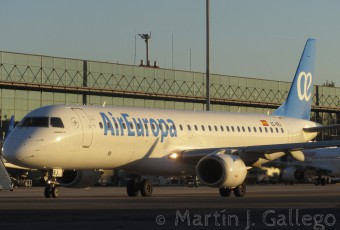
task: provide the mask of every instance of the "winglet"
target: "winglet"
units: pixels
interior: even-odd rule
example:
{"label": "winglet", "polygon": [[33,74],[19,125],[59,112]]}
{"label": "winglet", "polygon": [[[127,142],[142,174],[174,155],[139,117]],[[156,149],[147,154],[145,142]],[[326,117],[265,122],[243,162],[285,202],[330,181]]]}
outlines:
{"label": "winglet", "polygon": [[292,84],[287,98],[285,102],[276,110],[273,113],[273,115],[280,116],[284,116],[310,120],[311,103],[313,95],[312,93],[313,87],[314,67],[315,63],[316,41],[315,39],[308,39],[303,52]]}

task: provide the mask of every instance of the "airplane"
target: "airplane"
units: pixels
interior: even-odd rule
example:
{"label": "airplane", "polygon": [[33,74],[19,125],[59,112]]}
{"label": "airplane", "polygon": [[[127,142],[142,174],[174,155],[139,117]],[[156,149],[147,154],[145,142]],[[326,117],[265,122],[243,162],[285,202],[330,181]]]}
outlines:
{"label": "airplane", "polygon": [[277,167],[282,168],[282,178],[284,182],[288,183],[292,183],[302,181],[308,177],[312,177],[316,176],[315,185],[326,185],[329,181],[329,177],[336,177],[340,178],[340,148],[329,147],[326,148],[302,150],[305,157],[305,161],[297,161],[293,159],[290,159],[286,161],[282,158],[276,161],[268,163],[276,166]]}
{"label": "airplane", "polygon": [[51,105],[39,108],[28,113],[9,135],[3,147],[3,154],[8,162],[27,168],[43,169],[46,174],[46,186],[43,193],[47,198],[60,196],[58,186],[83,188],[95,185],[103,169],[121,169],[138,175],[127,183],[127,196],[152,196],[153,186],[149,179],[142,179],[141,175],[156,176],[189,176],[196,175],[201,183],[208,186],[218,188],[221,196],[228,197],[233,190],[235,196],[242,197],[246,194],[246,186],[244,182],[248,168],[259,167],[264,163],[289,154],[296,159],[303,160],[302,149],[332,146],[340,146],[340,141],[307,143],[321,131],[335,128],[331,126],[323,126],[310,120],[316,40],[308,38],[286,101],[276,110],[271,115],[205,111],[193,111],[107,106]]}

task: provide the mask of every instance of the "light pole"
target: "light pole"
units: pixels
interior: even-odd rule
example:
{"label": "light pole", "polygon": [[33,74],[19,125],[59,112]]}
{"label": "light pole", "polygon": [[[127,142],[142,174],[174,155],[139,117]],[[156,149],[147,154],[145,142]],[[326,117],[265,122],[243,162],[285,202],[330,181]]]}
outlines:
{"label": "light pole", "polygon": [[209,111],[210,109],[210,59],[210,53],[209,40],[209,36],[210,30],[209,32],[210,16],[210,4],[209,0],[206,0],[206,111]]}
{"label": "light pole", "polygon": [[151,39],[151,31],[150,34],[138,34],[144,41],[145,39],[146,47],[146,65],[149,66],[150,66],[149,60],[149,56],[148,43],[149,39]]}

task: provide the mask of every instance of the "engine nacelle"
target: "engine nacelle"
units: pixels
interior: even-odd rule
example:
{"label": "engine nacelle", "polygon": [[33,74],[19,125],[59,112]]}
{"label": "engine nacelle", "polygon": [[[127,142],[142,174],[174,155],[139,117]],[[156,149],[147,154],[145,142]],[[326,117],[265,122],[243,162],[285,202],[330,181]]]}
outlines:
{"label": "engine nacelle", "polygon": [[304,171],[299,170],[294,167],[291,166],[284,169],[282,173],[282,178],[284,182],[289,182],[300,181],[304,179]]}
{"label": "engine nacelle", "polygon": [[220,188],[223,187],[233,188],[243,183],[246,177],[247,173],[247,169],[244,162],[237,156],[225,154],[224,150],[207,156],[203,158],[198,162],[196,170],[196,174],[200,182],[210,187],[216,187]]}
{"label": "engine nacelle", "polygon": [[98,181],[100,177],[102,174],[102,172],[97,170],[65,170],[62,177],[58,178],[57,179],[61,186],[65,187],[80,188],[86,188],[95,185]]}

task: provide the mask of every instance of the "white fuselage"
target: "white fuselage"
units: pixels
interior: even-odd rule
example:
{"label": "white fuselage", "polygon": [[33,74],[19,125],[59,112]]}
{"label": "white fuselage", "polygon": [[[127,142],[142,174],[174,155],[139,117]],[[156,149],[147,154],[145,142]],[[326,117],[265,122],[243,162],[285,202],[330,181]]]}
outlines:
{"label": "white fuselage", "polygon": [[[40,168],[49,169],[53,168],[70,169],[108,169],[120,167],[139,161],[143,162],[137,169],[146,173],[159,170],[164,170],[164,174],[172,174],[177,170],[184,170],[178,164],[158,165],[154,165],[153,169],[149,169],[148,159],[149,160],[169,161],[169,155],[174,152],[189,149],[220,148],[303,142],[309,141],[315,137],[317,133],[304,133],[302,128],[317,126],[314,122],[299,119],[258,114],[250,114],[219,112],[189,111],[182,111],[140,108],[116,107],[77,106],[53,105],[40,108],[29,113],[26,117],[49,118],[48,123],[41,124],[36,121],[30,123],[25,120],[14,129],[8,137],[4,146],[4,156],[10,162],[17,165],[32,168]],[[63,122],[60,126],[58,119]]]}

